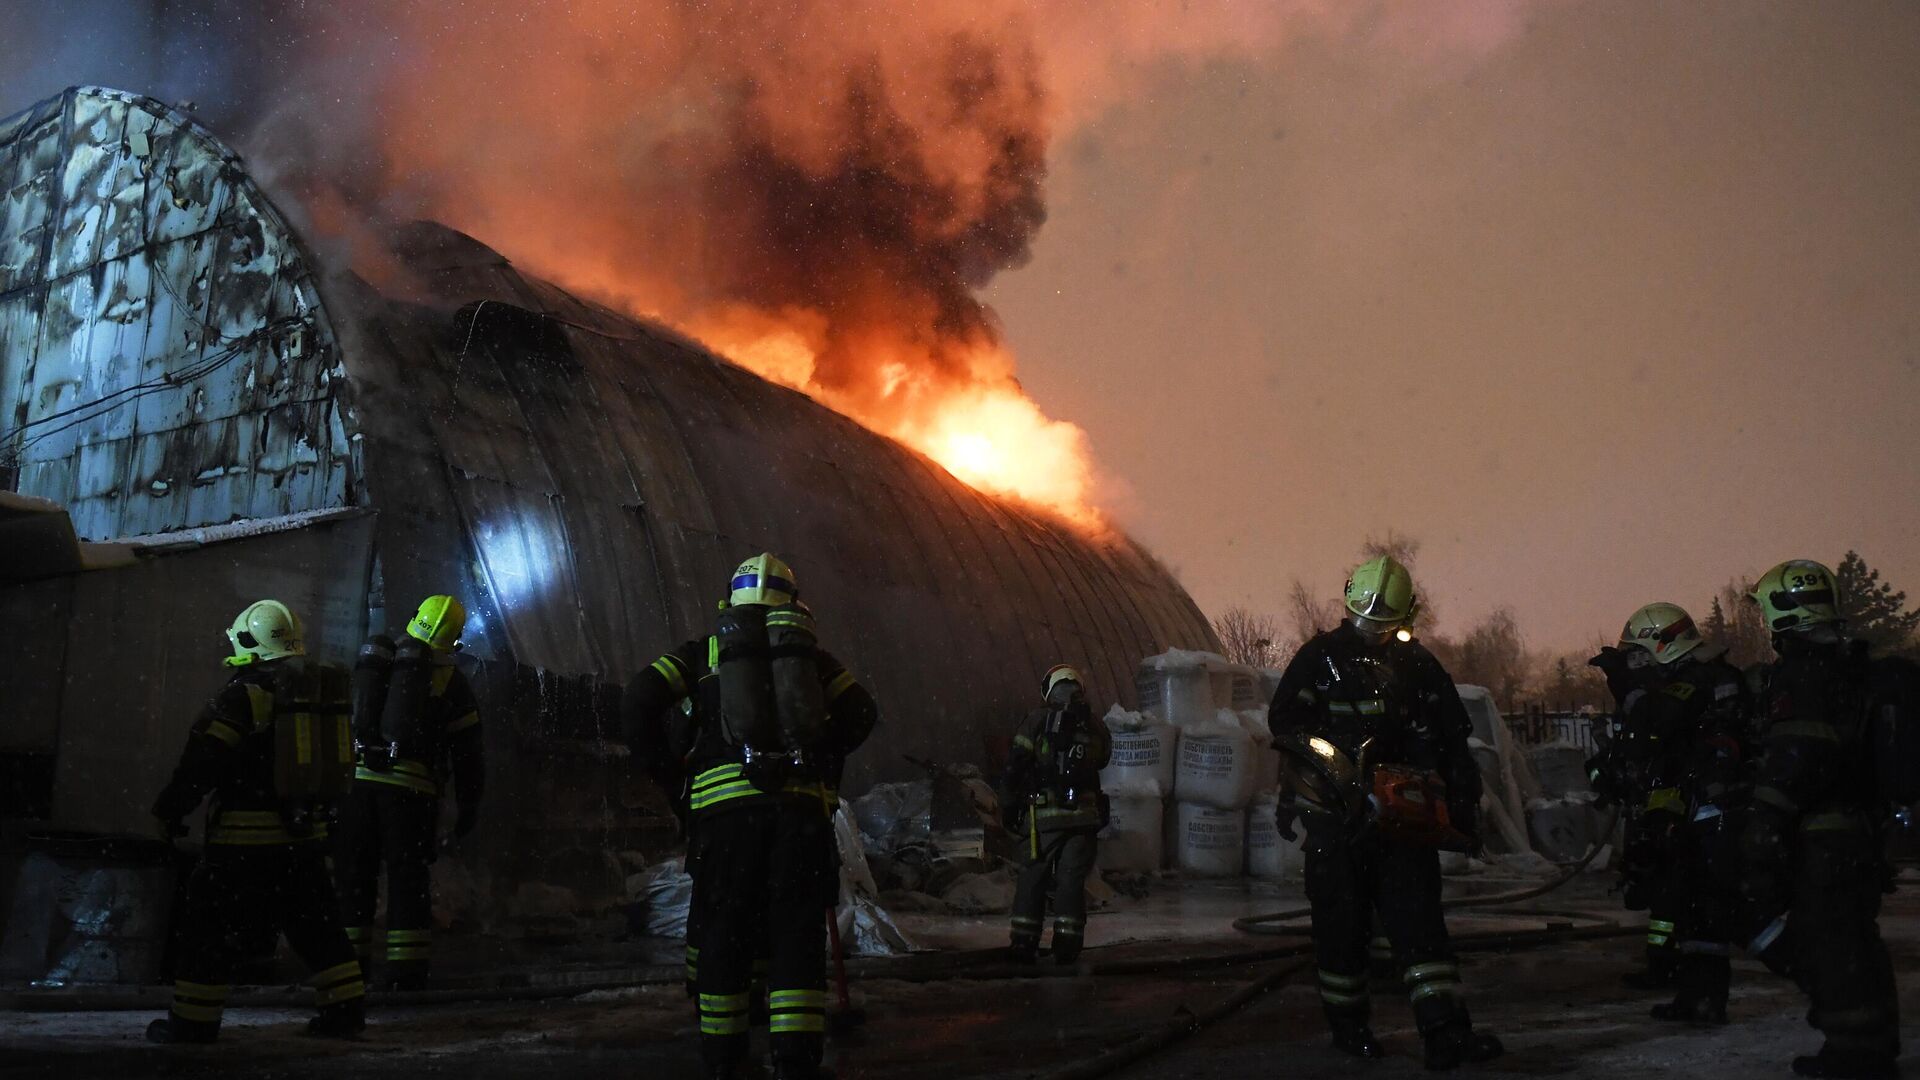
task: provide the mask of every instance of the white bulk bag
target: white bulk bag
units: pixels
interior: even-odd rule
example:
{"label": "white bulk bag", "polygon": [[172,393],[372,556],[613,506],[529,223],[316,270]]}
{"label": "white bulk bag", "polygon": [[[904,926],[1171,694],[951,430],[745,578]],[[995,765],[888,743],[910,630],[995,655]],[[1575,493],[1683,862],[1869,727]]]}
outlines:
{"label": "white bulk bag", "polygon": [[1163,819],[1164,805],[1159,797],[1111,796],[1110,801],[1110,821],[1100,832],[1097,862],[1102,869],[1133,872],[1153,872],[1162,868],[1164,855]]}
{"label": "white bulk bag", "polygon": [[1304,867],[1304,856],[1298,839],[1288,840],[1280,836],[1276,821],[1277,797],[1270,792],[1259,796],[1251,803],[1247,812],[1246,839],[1246,865],[1249,876],[1266,881],[1300,877]]}
{"label": "white bulk bag", "polygon": [[1272,792],[1280,785],[1280,757],[1273,749],[1273,740],[1270,732],[1268,712],[1264,709],[1242,710],[1238,715],[1240,722],[1249,735],[1253,746],[1254,776],[1254,787],[1256,794]]}
{"label": "white bulk bag", "polygon": [[1141,709],[1163,721],[1179,726],[1208,722],[1214,715],[1217,707],[1211,667],[1219,666],[1225,692],[1230,694],[1224,669],[1225,660],[1213,654],[1180,650],[1173,650],[1141,661],[1136,680]]}
{"label": "white bulk bag", "polygon": [[1239,877],[1244,871],[1246,815],[1241,810],[1225,810],[1179,802],[1176,806],[1176,831],[1175,866],[1184,873],[1201,877]]}
{"label": "white bulk bag", "polygon": [[1234,713],[1222,710],[1211,724],[1189,724],[1181,730],[1174,786],[1175,797],[1182,802],[1228,810],[1243,810],[1255,794],[1258,777],[1252,738]]}
{"label": "white bulk bag", "polygon": [[1113,740],[1111,760],[1100,772],[1102,790],[1110,796],[1163,797],[1173,792],[1178,729],[1145,714],[1128,712],[1114,706],[1104,718]]}

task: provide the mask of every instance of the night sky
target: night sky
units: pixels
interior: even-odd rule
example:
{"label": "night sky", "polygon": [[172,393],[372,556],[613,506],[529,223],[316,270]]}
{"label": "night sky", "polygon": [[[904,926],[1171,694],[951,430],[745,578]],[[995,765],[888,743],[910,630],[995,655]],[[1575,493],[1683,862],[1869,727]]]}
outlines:
{"label": "night sky", "polygon": [[1295,574],[1332,595],[1364,536],[1394,529],[1423,540],[1418,575],[1451,630],[1508,605],[1536,647],[1577,648],[1655,598],[1702,609],[1719,585],[1797,555],[1835,562],[1849,546],[1920,594],[1920,314],[1920,4],[1589,3],[1533,6],[1481,53],[1434,55],[1363,30],[1301,37],[1257,56],[1159,64],[1128,99],[1065,135],[1054,157],[1049,219],[1029,267],[1002,276],[991,291],[1034,397],[1089,431],[1101,467],[1121,481],[1118,516],[1175,567],[1203,607],[1277,610]]}

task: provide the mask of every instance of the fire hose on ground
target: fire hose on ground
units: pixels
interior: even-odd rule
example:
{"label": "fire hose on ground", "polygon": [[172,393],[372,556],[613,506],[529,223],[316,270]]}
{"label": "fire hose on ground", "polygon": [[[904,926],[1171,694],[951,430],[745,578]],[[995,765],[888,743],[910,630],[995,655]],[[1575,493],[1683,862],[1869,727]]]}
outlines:
{"label": "fire hose on ground", "polygon": [[[1287,958],[1278,967],[1198,1013],[1185,1011],[1160,1027],[1087,1060],[1043,1075],[1042,1080],[1093,1080],[1110,1075],[1175,1044],[1228,1017],[1311,966],[1312,944],[1304,942],[1292,946],[1265,951],[1272,958]],[[1455,936],[1452,944],[1463,952],[1507,948],[1551,942],[1637,935],[1640,928],[1609,924],[1587,927],[1551,924],[1543,929]],[[1580,860],[1543,884],[1503,894],[1456,898],[1442,902],[1445,908],[1499,906],[1537,898],[1562,887],[1584,871],[1607,845],[1597,841]],[[1245,933],[1296,936],[1299,931],[1275,926],[1311,915],[1311,907],[1235,919],[1233,927]],[[1600,835],[1610,837],[1619,818],[1616,807]]]}

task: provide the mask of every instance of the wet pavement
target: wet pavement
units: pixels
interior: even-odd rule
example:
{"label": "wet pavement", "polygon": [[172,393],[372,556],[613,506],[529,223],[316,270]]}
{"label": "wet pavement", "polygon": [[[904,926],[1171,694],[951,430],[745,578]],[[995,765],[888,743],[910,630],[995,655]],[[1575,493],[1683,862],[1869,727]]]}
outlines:
{"label": "wet pavement", "polygon": [[[1145,901],[1121,899],[1090,923],[1089,963],[1136,961],[1125,974],[1073,975],[1043,966],[1030,973],[972,967],[963,951],[1003,941],[1003,917],[906,916],[901,921],[921,942],[955,950],[930,958],[861,962],[853,996],[866,1017],[856,1039],[836,1039],[831,1053],[843,1078],[1036,1078],[1222,1000],[1279,963],[1142,971],[1146,961],[1238,954],[1298,939],[1243,936],[1228,925],[1238,915],[1298,906],[1298,891],[1259,885],[1160,882]],[[678,985],[664,984],[527,1000],[376,1007],[367,1036],[347,1043],[304,1038],[305,1009],[232,1009],[220,1045],[163,1049],[141,1040],[152,1011],[0,1012],[0,1077],[320,1077],[440,1074],[488,1078],[531,1075],[680,1077],[698,1075],[691,1010]],[[1743,961],[1737,963],[1732,1025],[1715,1031],[1679,1028],[1646,1019],[1646,1009],[1660,998],[1626,989],[1618,980],[1638,959],[1640,941],[1630,936],[1467,955],[1464,964],[1469,1000],[1480,1025],[1506,1038],[1510,1055],[1465,1074],[1602,1077],[1619,1080],[1684,1072],[1691,1078],[1787,1076],[1786,1061],[1817,1046],[1818,1036],[1803,1024],[1805,1002],[1792,986]],[[1141,1077],[1422,1076],[1418,1038],[1396,987],[1377,989],[1376,1026],[1391,1054],[1378,1063],[1342,1058],[1327,1047],[1310,975],[1303,974],[1187,1041],[1115,1074]],[[1618,918],[1601,874],[1526,906],[1464,911],[1451,921],[1459,934]],[[1911,887],[1891,899],[1883,924],[1901,973],[1904,1015],[1920,1016],[1920,891]],[[1455,891],[1499,892],[1526,882],[1489,875],[1450,883]],[[627,941],[625,959],[659,956],[665,943]],[[595,950],[576,942],[558,953],[585,965]]]}

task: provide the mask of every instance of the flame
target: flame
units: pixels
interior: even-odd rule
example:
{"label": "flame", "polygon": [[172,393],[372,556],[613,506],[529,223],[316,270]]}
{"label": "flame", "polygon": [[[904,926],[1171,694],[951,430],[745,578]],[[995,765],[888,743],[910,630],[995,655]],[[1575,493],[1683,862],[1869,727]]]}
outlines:
{"label": "flame", "polygon": [[980,491],[1044,508],[1085,531],[1103,531],[1107,524],[1092,500],[1094,465],[1086,433],[1073,423],[1049,418],[1012,377],[1013,357],[998,345],[983,346],[964,363],[970,378],[957,384],[925,375],[935,367],[924,358],[883,360],[873,365],[881,392],[874,399],[819,383],[817,349],[825,323],[820,317],[799,310],[773,313],[735,307],[720,315],[695,320],[687,329],[723,355],[767,378],[795,389],[927,455],[960,480]]}

